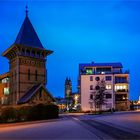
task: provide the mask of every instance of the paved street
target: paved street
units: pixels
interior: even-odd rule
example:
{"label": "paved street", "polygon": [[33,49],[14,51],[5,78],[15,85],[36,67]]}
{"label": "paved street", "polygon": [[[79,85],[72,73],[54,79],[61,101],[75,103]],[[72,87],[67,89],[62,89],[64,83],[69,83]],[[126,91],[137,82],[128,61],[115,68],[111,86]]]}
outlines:
{"label": "paved street", "polygon": [[0,140],[9,139],[15,139],[19,140],[26,139],[41,139],[39,140],[46,139],[50,140],[53,139],[61,140],[70,139],[98,139],[96,140],[100,139],[95,135],[89,131],[88,130],[77,123],[70,118],[66,117],[66,118],[61,120],[49,122],[33,124],[28,124],[20,126],[13,126],[0,128]]}
{"label": "paved street", "polygon": [[15,140],[15,139],[19,140],[26,139],[46,139],[50,140],[52,139],[61,140],[70,139],[68,140],[75,139],[73,140],[81,139],[85,140],[98,139],[96,140],[104,139],[108,140],[109,139],[121,139],[119,140],[125,139],[123,140],[132,139],[138,139],[140,140],[140,112],[118,112],[113,114],[95,115],[72,114],[61,115],[59,119],[48,121],[43,121],[35,123],[24,123],[20,125],[19,124],[11,125],[0,125],[0,140],[9,139]]}

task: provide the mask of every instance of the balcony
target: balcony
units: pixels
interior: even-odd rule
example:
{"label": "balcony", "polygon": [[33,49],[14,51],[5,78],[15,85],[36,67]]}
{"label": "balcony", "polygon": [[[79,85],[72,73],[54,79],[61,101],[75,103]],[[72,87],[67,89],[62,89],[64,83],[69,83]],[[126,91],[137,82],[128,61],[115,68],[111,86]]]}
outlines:
{"label": "balcony", "polygon": [[81,69],[80,72],[81,75],[94,75],[107,74],[129,74],[129,71],[127,70],[124,71],[120,69],[120,70],[104,71],[96,71],[91,68],[87,69]]}
{"label": "balcony", "polygon": [[119,89],[117,90],[115,91],[117,92],[128,92],[128,89]]}
{"label": "balcony", "polygon": [[128,99],[127,94],[121,94],[123,95],[117,94],[115,96],[115,101],[127,101]]}
{"label": "balcony", "polygon": [[115,80],[115,84],[120,83],[128,83],[128,80],[127,79],[121,80],[117,80],[119,79]]}

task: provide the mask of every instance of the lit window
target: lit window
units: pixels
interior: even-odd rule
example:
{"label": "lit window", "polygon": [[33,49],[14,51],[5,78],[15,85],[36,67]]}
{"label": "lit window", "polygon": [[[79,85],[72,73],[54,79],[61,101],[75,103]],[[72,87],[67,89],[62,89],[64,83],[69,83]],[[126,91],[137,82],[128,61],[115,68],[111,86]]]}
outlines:
{"label": "lit window", "polygon": [[108,90],[112,89],[112,86],[110,85],[106,85],[106,89]]}
{"label": "lit window", "polygon": [[5,87],[7,88],[4,88],[4,95],[9,95],[9,87]]}
{"label": "lit window", "polygon": [[126,85],[125,86],[124,84],[123,89],[126,89]]}
{"label": "lit window", "polygon": [[9,82],[9,78],[4,78],[3,80],[2,78],[2,83],[8,83]]}
{"label": "lit window", "polygon": [[120,91],[127,90],[127,86],[125,85],[115,85],[115,91],[119,91],[118,90]]}
{"label": "lit window", "polygon": [[86,70],[86,74],[92,74],[93,73],[92,68],[87,68]]}
{"label": "lit window", "polygon": [[101,74],[105,74],[105,72],[101,72]]}

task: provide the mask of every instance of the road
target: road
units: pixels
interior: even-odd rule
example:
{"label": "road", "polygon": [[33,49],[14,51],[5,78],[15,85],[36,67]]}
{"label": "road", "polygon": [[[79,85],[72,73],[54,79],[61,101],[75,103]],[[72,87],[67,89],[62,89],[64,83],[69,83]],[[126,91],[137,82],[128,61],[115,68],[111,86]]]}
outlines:
{"label": "road", "polygon": [[116,140],[121,140],[125,140],[129,139],[131,140],[136,139],[140,140],[140,112],[121,112],[119,113],[110,114],[102,115],[95,115],[75,114],[71,114],[61,115],[59,119],[48,121],[42,121],[38,122],[28,123],[5,125],[0,125],[0,140],[14,140],[20,140],[24,139],[29,140],[35,139],[44,140],[67,140],[65,139],[74,140],[89,140],[93,139],[98,140],[104,140],[102,139],[109,140],[107,139]]}

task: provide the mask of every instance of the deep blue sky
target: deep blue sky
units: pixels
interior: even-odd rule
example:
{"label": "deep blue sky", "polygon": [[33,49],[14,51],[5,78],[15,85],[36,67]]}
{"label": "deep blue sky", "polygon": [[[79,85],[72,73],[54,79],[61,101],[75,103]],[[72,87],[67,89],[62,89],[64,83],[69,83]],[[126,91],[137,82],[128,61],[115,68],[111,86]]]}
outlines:
{"label": "deep blue sky", "polygon": [[[137,1],[115,0],[101,0],[103,1],[97,0],[68,0],[49,0],[35,1],[31,0],[33,1],[28,1],[29,13],[29,17],[41,41],[45,48],[55,51],[52,55],[48,56],[47,64],[48,74],[48,88],[54,96],[63,96],[64,92],[64,85],[65,79],[68,75],[72,79],[73,91],[76,91],[77,84],[78,70],[78,63],[90,63],[91,61],[98,62],[122,62],[124,68],[130,70],[130,99],[137,99],[140,94],[140,53],[139,49],[140,45],[140,2],[136,0]],[[0,25],[0,54],[11,45],[15,40],[25,16],[25,7],[27,3],[27,0],[23,1],[19,0],[10,2],[11,1],[0,0],[0,16],[1,20]],[[8,71],[8,61],[0,55],[0,74]]]}

